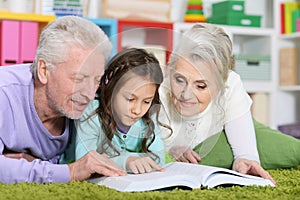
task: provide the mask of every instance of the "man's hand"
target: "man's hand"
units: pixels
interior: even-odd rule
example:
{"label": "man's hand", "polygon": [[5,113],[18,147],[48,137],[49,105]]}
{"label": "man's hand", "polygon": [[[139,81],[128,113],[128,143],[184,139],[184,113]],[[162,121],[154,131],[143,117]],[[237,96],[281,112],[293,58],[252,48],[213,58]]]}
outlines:
{"label": "man's hand", "polygon": [[153,160],[149,157],[136,157],[130,156],[132,157],[128,157],[126,163],[126,167],[130,170],[135,174],[139,174],[146,173],[153,171],[153,169],[157,170],[158,171],[163,171],[163,168],[162,168]]}
{"label": "man's hand", "polygon": [[95,173],[107,176],[120,176],[125,175],[127,174],[125,170],[124,170],[114,162],[106,157],[107,156],[99,154],[95,151],[90,151],[84,156],[75,162],[71,164],[68,165],[70,169],[70,181],[83,181],[89,178],[90,178],[91,175]]}
{"label": "man's hand", "polygon": [[233,170],[234,170],[241,173],[246,174],[257,176],[259,176],[263,178],[268,179],[275,184],[276,184],[275,180],[273,179],[269,173],[262,168],[258,162],[252,160],[242,159],[244,158],[239,158],[235,160],[233,164]]}
{"label": "man's hand", "polygon": [[185,162],[192,163],[196,164],[201,161],[201,159],[199,155],[194,151],[191,148],[182,146],[173,146],[169,151],[170,154],[176,161],[181,162]]}
{"label": "man's hand", "polygon": [[25,159],[29,162],[34,161],[32,160],[37,159],[36,157],[29,155],[31,154],[21,153],[4,153],[3,155],[9,158],[18,159],[24,158]]}

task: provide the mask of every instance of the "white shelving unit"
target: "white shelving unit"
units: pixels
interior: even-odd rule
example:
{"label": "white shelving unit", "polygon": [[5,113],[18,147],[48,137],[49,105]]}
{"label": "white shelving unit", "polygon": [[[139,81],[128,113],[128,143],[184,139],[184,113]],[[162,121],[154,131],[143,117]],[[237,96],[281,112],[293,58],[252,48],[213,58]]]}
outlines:
{"label": "white shelving unit", "polygon": [[[249,93],[263,93],[268,95],[268,103],[266,104],[268,113],[267,114],[268,121],[266,125],[276,129],[280,125],[294,123],[300,120],[300,84],[296,86],[280,87],[279,82],[279,52],[280,48],[288,46],[296,46],[300,47],[300,33],[285,35],[280,35],[280,3],[285,0],[245,0],[245,6],[256,4],[257,8],[262,8],[262,27],[257,28],[253,27],[227,26],[221,25],[233,41],[233,53],[258,53],[264,55],[270,55],[270,63],[271,69],[270,80],[266,80],[262,81],[258,80],[244,80],[243,82],[246,89]],[[173,48],[175,47],[180,36],[178,33],[180,33],[192,27],[195,24],[180,22],[174,24]],[[246,13],[247,11],[247,7],[245,7]]]}
{"label": "white shelving unit", "polygon": [[[300,83],[298,78],[298,85],[292,86],[280,86],[278,80],[278,88],[274,96],[275,100],[276,98],[274,107],[277,107],[274,119],[277,125],[292,124],[300,121]],[[276,55],[277,72],[280,68],[279,52],[280,48],[287,47],[295,47],[300,48],[300,33],[284,34],[280,34],[280,3],[290,1],[294,1],[292,0],[274,0],[274,11],[275,15],[274,16],[276,31],[276,52],[275,57]],[[300,77],[299,72],[297,77]],[[298,67],[298,71],[299,71],[299,65]],[[299,54],[298,57],[299,60]]]}

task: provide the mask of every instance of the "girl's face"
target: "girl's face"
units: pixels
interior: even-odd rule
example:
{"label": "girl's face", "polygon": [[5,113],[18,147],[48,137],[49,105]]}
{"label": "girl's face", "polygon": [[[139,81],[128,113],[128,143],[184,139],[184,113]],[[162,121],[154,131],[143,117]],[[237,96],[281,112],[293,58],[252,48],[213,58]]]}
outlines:
{"label": "girl's face", "polygon": [[118,127],[128,127],[134,124],[138,120],[145,115],[145,114],[149,109],[151,105],[157,90],[157,85],[145,78],[137,75],[132,75],[126,80],[113,97],[112,102],[114,117],[117,123]]}
{"label": "girl's face", "polygon": [[179,59],[170,74],[170,78],[172,95],[172,100],[175,107],[180,114],[184,116],[191,116],[195,115],[204,111],[212,100],[211,93],[214,87],[213,75],[210,70],[208,63],[202,62],[198,63],[197,67],[193,66],[190,62],[184,59]]}

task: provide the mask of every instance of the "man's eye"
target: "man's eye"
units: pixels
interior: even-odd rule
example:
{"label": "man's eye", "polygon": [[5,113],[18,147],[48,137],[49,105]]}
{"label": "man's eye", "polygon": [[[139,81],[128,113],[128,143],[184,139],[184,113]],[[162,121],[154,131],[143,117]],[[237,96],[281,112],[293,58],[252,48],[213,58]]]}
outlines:
{"label": "man's eye", "polygon": [[75,82],[79,83],[83,81],[85,79],[83,78],[75,78]]}

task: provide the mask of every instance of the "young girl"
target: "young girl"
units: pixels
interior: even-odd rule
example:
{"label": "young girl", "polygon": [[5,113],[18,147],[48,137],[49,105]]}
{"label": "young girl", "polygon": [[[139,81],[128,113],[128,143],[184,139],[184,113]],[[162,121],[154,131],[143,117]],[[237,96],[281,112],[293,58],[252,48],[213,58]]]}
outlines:
{"label": "young girl", "polygon": [[164,155],[164,145],[162,141],[158,125],[157,114],[159,110],[160,104],[158,89],[163,80],[163,75],[158,60],[151,54],[142,49],[131,48],[122,51],[111,59],[101,79],[96,99],[89,104],[85,111],[83,117],[75,122],[75,127],[77,132],[76,143],[76,159],[78,159],[91,150],[95,150],[100,153],[105,154],[114,161],[129,172],[136,173],[142,173],[149,172],[153,170],[163,170],[160,166],[164,164],[165,160]]}

